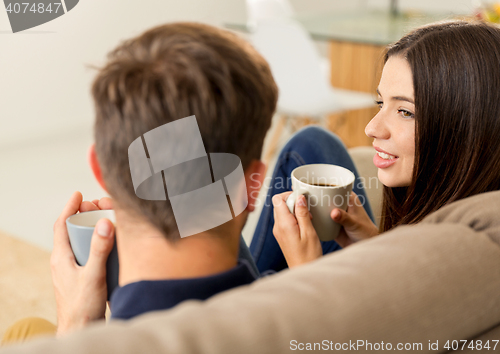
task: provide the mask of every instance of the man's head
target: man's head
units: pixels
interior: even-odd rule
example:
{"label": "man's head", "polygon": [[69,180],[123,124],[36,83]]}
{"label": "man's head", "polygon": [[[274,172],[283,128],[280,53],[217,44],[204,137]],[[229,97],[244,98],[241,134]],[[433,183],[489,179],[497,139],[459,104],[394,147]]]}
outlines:
{"label": "man's head", "polygon": [[[247,178],[247,188],[251,188],[256,179],[249,178],[253,172],[263,172],[259,162],[264,138],[270,125],[277,101],[277,88],[267,63],[248,43],[231,33],[206,25],[191,23],[173,23],[154,28],[137,37],[123,43],[110,53],[107,64],[99,71],[92,88],[96,111],[95,134],[95,152],[91,148],[90,159],[95,175],[115,201],[115,206],[125,210],[149,222],[170,239],[178,239],[178,232],[170,202],[142,200],[135,195],[131,177],[127,151],[129,146],[136,138],[153,129],[170,122],[193,115],[196,117],[206,151],[212,153],[223,152],[237,155],[240,159]],[[252,199],[249,195],[249,205],[251,211]]]}

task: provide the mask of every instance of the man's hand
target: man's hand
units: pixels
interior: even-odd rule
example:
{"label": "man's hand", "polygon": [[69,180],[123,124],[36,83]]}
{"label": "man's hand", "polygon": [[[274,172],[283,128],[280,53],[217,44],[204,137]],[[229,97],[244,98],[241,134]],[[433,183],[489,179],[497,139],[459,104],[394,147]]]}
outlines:
{"label": "man's hand", "polygon": [[108,197],[103,197],[103,198],[90,201],[82,201],[79,208],[79,212],[84,212],[98,210],[109,210],[113,209],[112,203],[112,199]]}
{"label": "man's hand", "polygon": [[[107,295],[106,274],[106,263],[108,256],[112,249],[114,241],[114,227],[111,221],[107,219],[102,219],[97,222],[92,238],[89,259],[84,267],[79,266],[76,261],[70,245],[66,224],[66,218],[91,205],[82,203],[82,196],[80,192],[75,192],[70,199],[54,225],[54,246],[50,262],[57,306],[58,328],[57,335],[82,328],[89,322],[97,320],[104,319]],[[91,202],[98,209],[87,209],[92,210],[99,209],[100,200]],[[102,206],[111,206],[107,199]]]}
{"label": "man's hand", "polygon": [[305,198],[302,195],[297,198],[295,206],[295,216],[290,213],[286,204],[286,200],[292,192],[286,192],[284,193],[275,195],[272,199],[274,210],[274,217],[275,221],[273,233],[284,255],[288,265],[291,268],[295,266],[313,261],[323,255],[320,241],[312,224],[310,215]]}

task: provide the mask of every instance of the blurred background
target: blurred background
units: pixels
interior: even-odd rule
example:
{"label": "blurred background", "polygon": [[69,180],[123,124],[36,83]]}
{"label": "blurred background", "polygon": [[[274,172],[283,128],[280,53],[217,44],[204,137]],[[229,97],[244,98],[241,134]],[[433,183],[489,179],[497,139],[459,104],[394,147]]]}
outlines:
{"label": "blurred background", "polygon": [[[272,163],[272,158],[286,135],[283,131],[293,132],[295,128],[289,117],[300,117],[304,120],[325,125],[340,135],[349,147],[371,144],[364,136],[364,126],[373,114],[372,94],[377,81],[379,59],[385,45],[397,39],[414,25],[459,15],[472,15],[478,4],[470,0],[402,0],[398,2],[386,0],[289,0],[284,7],[259,15],[245,0],[143,0],[139,1],[113,0],[82,0],[71,12],[50,22],[13,35],[5,11],[0,8],[0,230],[9,235],[24,240],[48,250],[52,249],[52,226],[72,192],[79,189],[88,201],[106,195],[94,180],[86,161],[87,148],[92,142],[93,109],[89,91],[95,72],[90,66],[99,66],[104,62],[106,54],[122,40],[134,36],[155,25],[173,21],[198,21],[231,29],[250,40],[261,31],[260,22],[286,22],[287,27],[298,31],[292,39],[283,39],[274,49],[291,54],[286,59],[271,50],[268,54],[270,60],[279,61],[271,65],[277,76],[281,75],[280,68],[293,70],[296,46],[304,45],[310,55],[301,56],[297,65],[313,66],[304,62],[318,63],[329,87],[319,83],[310,89],[323,88],[325,102],[309,106],[303,104],[294,106],[284,97],[280,99],[280,109],[266,141],[267,162]],[[289,94],[305,97],[309,94],[297,89]],[[250,241],[252,224],[245,229],[245,238]],[[265,41],[257,46],[264,51],[270,46]],[[315,67],[310,77],[321,77]],[[285,83],[278,82],[284,94]],[[330,106],[337,96],[337,106]],[[291,86],[306,84],[290,82]],[[281,32],[274,31],[278,39]]]}

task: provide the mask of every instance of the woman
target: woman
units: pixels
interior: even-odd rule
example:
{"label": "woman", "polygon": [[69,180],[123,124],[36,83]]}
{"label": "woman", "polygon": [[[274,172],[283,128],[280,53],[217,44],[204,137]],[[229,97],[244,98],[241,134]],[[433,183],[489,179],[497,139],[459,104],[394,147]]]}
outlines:
{"label": "woman", "polygon": [[[372,139],[377,152],[374,159],[379,179],[384,185],[382,215],[380,230],[375,226],[367,203],[362,207],[364,196],[363,189],[354,190],[348,211],[333,209],[330,217],[344,227],[336,241],[344,248],[354,242],[371,237],[400,225],[418,223],[427,215],[451,202],[480,193],[500,189],[500,29],[487,24],[456,21],[429,25],[413,31],[388,48],[384,61],[384,68],[377,91],[380,111],[367,125],[365,132]],[[304,198],[298,198],[296,206],[297,218],[290,214],[284,202],[290,193],[271,187],[250,248],[261,273],[271,269],[276,271],[286,267],[285,259],[290,267],[308,262],[340,248],[334,241],[321,244],[308,217]],[[290,175],[291,170],[301,164],[326,163],[341,165],[357,173],[343,146],[336,137],[319,128],[306,128],[291,139],[280,155],[273,178]],[[272,199],[273,206],[266,203]]]}

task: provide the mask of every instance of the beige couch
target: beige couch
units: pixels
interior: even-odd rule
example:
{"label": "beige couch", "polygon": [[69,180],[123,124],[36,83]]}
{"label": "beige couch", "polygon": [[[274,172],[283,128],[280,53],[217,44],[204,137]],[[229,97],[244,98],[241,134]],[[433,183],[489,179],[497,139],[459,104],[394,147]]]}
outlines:
{"label": "beige couch", "polygon": [[[412,351],[437,353],[449,351],[443,347],[447,341],[474,339],[489,340],[490,351],[468,349],[459,352],[493,352],[494,340],[500,340],[500,192],[491,192],[458,201],[430,215],[418,225],[399,227],[385,234],[353,245],[310,264],[262,279],[252,284],[219,294],[204,302],[188,301],[169,311],[150,313],[128,322],[100,323],[61,339],[42,339],[17,347],[5,347],[0,353],[182,353],[282,353],[300,349],[300,344],[317,343],[353,349],[351,343],[365,344],[357,350],[364,353],[370,343],[374,349],[383,345],[386,350],[389,342],[394,350],[398,345],[409,346],[421,344]],[[436,342],[439,350],[434,350]]]}

